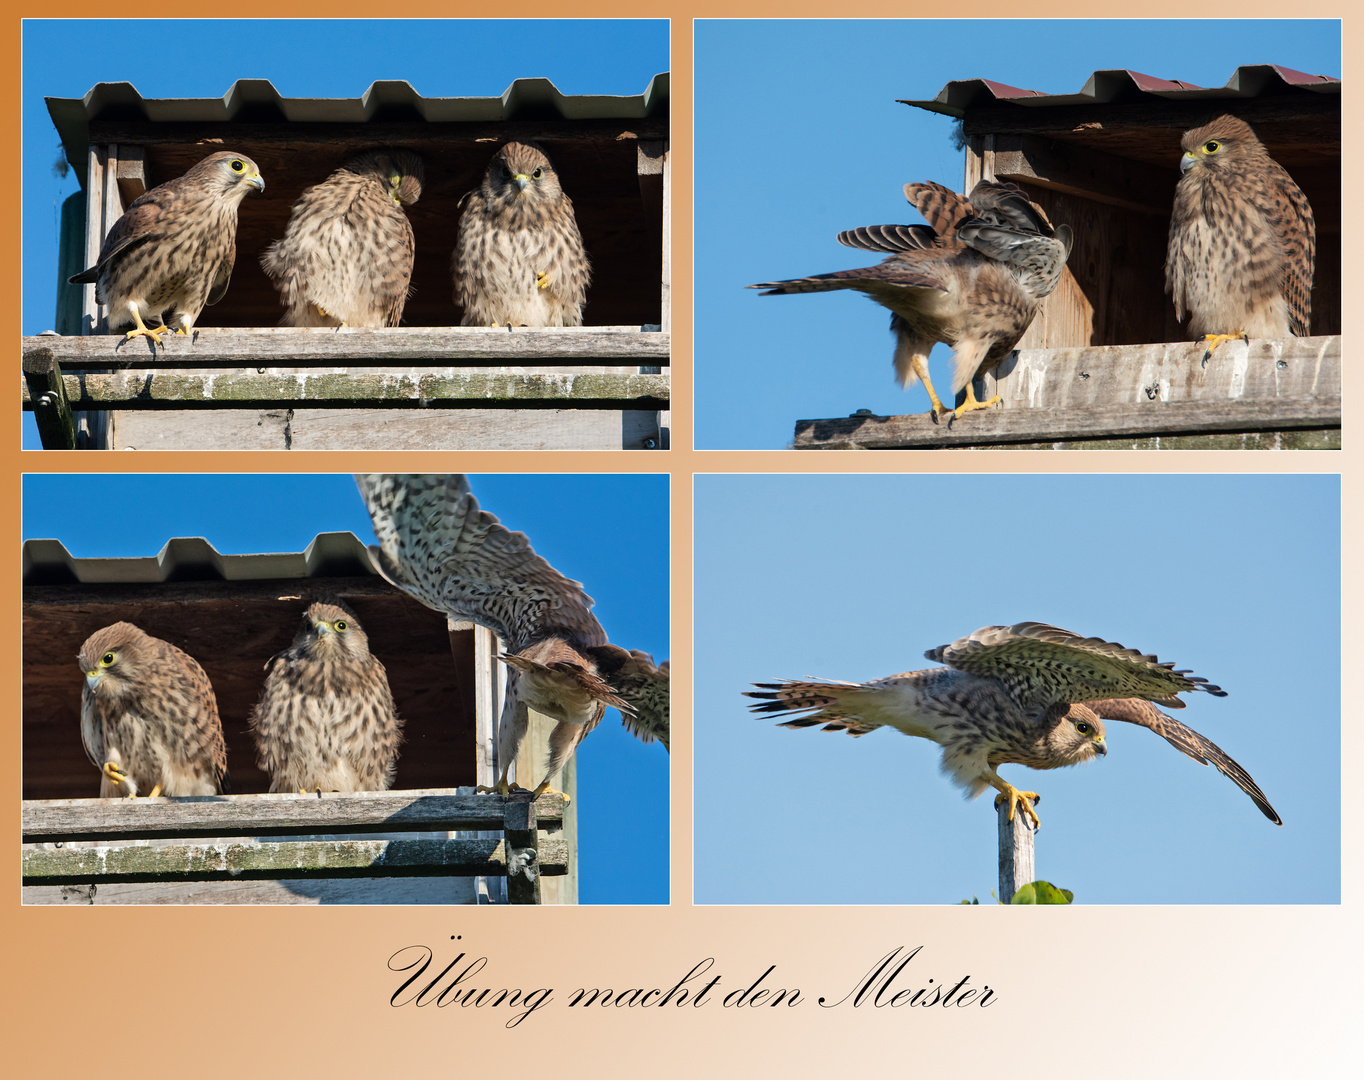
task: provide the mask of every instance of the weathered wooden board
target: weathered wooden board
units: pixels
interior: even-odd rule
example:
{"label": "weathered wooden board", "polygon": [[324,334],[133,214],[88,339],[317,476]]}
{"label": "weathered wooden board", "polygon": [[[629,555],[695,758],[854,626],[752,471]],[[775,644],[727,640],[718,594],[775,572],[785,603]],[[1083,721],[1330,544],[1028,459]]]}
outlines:
{"label": "weathered wooden board", "polygon": [[[26,800],[22,806],[23,841],[27,843],[151,838],[172,835],[184,838],[200,836],[261,836],[297,833],[374,832],[502,828],[508,800],[496,794],[454,795],[440,789],[300,795],[289,793],[138,799]],[[537,819],[542,823],[563,821],[564,798],[546,792],[536,804]]]}
{"label": "weathered wooden board", "polygon": [[[462,877],[434,877],[426,878],[360,878],[342,879],[320,878],[267,881],[95,883],[59,886],[24,886],[20,902],[30,905],[147,905],[152,904],[197,905],[253,904],[258,905],[387,905],[410,904],[471,905],[481,902],[477,886],[479,879]],[[546,886],[561,879],[546,878]]]}
{"label": "weathered wooden board", "polygon": [[658,450],[664,442],[657,410],[552,409],[308,409],[276,408],[265,410],[146,410],[111,413],[110,445],[116,449],[399,450]]}
{"label": "weathered wooden board", "polygon": [[850,417],[797,421],[794,445],[797,449],[982,448],[1016,445],[1038,447],[1075,440],[1158,440],[1153,446],[1189,448],[1277,445],[1262,436],[1299,431],[1328,434],[1286,445],[1337,447],[1341,418],[1341,338],[1333,336],[1225,343],[1203,364],[1204,346],[1194,343],[1015,351],[977,391],[978,397],[998,391],[1004,400],[1001,406],[968,414],[955,421],[935,423],[928,414],[882,417],[861,413]]}
{"label": "weathered wooden board", "polygon": [[[505,873],[509,846],[504,839],[406,839],[402,840],[324,840],[248,843],[84,848],[24,847],[22,851],[23,879],[26,884],[55,886],[105,882],[249,880],[363,876],[401,877],[455,875],[489,875]],[[566,873],[568,853],[562,838],[546,833],[538,838],[539,873],[550,875]]]}
{"label": "weathered wooden board", "polygon": [[670,337],[655,326],[529,328],[497,329],[466,327],[373,329],[356,328],[308,328],[199,329],[190,336],[166,335],[158,347],[145,337],[126,341],[122,335],[61,336],[47,334],[22,338],[23,357],[52,358],[66,370],[99,369],[268,368],[322,366],[398,368],[437,365],[441,367],[470,363],[530,366],[545,364],[645,366],[669,364]]}

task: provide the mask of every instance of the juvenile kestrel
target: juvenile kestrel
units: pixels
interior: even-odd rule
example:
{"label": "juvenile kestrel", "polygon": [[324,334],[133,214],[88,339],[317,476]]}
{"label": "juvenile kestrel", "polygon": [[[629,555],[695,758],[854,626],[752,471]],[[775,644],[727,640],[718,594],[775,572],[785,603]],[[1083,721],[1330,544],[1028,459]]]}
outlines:
{"label": "juvenile kestrel", "polygon": [[[901,387],[908,388],[921,378],[930,397],[934,417],[989,407],[1001,399],[977,402],[971,380],[994,368],[1014,347],[1060,279],[1073,240],[1069,226],[1051,227],[1044,215],[1015,184],[981,180],[967,199],[936,183],[906,184],[905,195],[929,224],[863,227],[838,234],[837,240],[847,246],[892,254],[877,266],[753,285],[768,295],[851,289],[862,292],[892,311],[891,329],[897,339],[893,363]],[[927,357],[937,341],[954,348],[953,394],[966,389],[965,402],[954,411],[942,405],[929,380]]]}
{"label": "juvenile kestrel", "polygon": [[[159,345],[161,335],[172,329],[181,334],[189,333],[205,306],[217,303],[227,291],[234,264],[238,205],[251,190],[264,191],[265,184],[255,163],[243,155],[221,151],[207,157],[182,176],[151,189],[133,201],[104,239],[97,265],[69,278],[71,284],[95,283],[97,303],[107,305],[110,332],[133,323],[126,337],[149,336]],[[159,323],[149,329],[147,320]]]}
{"label": "juvenile kestrel", "polygon": [[1248,124],[1232,115],[1224,115],[1184,134],[1181,144],[1184,150],[1171,220],[1166,265],[1166,293],[1172,293],[1178,320],[1189,317],[1188,328],[1191,338],[1207,337],[1204,362],[1220,342],[1240,338],[1279,338],[1309,335],[1316,227],[1309,201],[1288,173],[1268,153]]}
{"label": "juvenile kestrel", "polygon": [[558,722],[549,739],[550,754],[537,797],[611,705],[620,711],[628,729],[645,743],[657,738],[668,748],[668,663],[656,667],[648,653],[611,646],[580,584],[563,576],[533,551],[525,534],[507,530],[495,516],[481,510],[463,475],[360,475],[356,478],[371,516],[378,546],[370,549],[374,563],[391,583],[447,617],[470,621],[496,632],[506,652],[500,657],[509,668],[499,731],[500,794],[509,792],[508,773],[528,727],[528,706]]}
{"label": "juvenile kestrel", "polygon": [[366,633],[350,611],[339,603],[314,603],[307,608],[292,645],[266,662],[267,678],[248,723],[256,741],[258,766],[271,777],[270,791],[387,791],[393,780],[402,728],[382,663],[371,655]]}
{"label": "juvenile kestrel", "polygon": [[795,728],[819,725],[858,736],[885,725],[941,745],[941,769],[973,799],[989,785],[1010,801],[1010,820],[1018,803],[1036,825],[1035,792],[1020,792],[996,773],[999,764],[1018,763],[1039,770],[1075,765],[1107,753],[1104,719],[1131,722],[1151,729],[1194,760],[1212,765],[1235,782],[1272,822],[1283,823],[1247,772],[1212,742],[1155,707],[1184,708],[1179,693],[1201,691],[1221,697],[1227,694],[1202,678],[1115,643],[1080,636],[1046,624],[1027,622],[1011,626],[990,626],[924,655],[949,667],[909,672],[862,684],[797,681],[757,684],[761,691],[745,695],[766,700],[750,707],[756,713],[787,715],[809,713],[780,725]]}
{"label": "juvenile kestrel", "polygon": [[480,187],[462,197],[457,242],[451,260],[456,302],[463,307],[462,326],[580,326],[590,277],[590,264],[582,243],[571,200],[561,189],[559,178],[545,153],[536,144],[511,142],[500,148],[489,163]]}
{"label": "juvenile kestrel", "polygon": [[216,700],[206,673],[194,659],[172,644],[149,635],[131,623],[117,622],[94,633],[83,643],[77,659],[85,678],[81,711],[81,737],[88,758],[102,771],[100,797],[214,795],[230,791],[225,745]]}
{"label": "juvenile kestrel", "polygon": [[411,151],[396,149],[368,150],[345,163],[320,184],[307,188],[294,205],[284,238],[271,244],[260,260],[266,274],[273,279],[286,312],[281,325],[298,326],[398,327],[409,292],[415,249],[413,229],[402,207],[419,200],[424,180],[423,160]]}

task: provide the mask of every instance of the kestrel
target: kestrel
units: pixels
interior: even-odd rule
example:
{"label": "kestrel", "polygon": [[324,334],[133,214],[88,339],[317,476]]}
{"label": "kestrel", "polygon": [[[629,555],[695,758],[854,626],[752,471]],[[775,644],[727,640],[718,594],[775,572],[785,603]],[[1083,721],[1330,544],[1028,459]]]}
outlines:
{"label": "kestrel", "polygon": [[[836,239],[847,246],[892,254],[877,266],[753,285],[768,295],[854,289],[892,311],[891,328],[896,338],[894,366],[901,387],[908,388],[921,378],[930,397],[934,418],[952,411],[955,416],[996,404],[1000,397],[977,402],[971,381],[992,369],[1012,350],[1060,279],[1073,240],[1069,226],[1051,227],[1042,211],[1014,184],[981,180],[967,199],[936,183],[906,184],[905,195],[929,224],[872,226],[841,232]],[[965,403],[953,411],[941,403],[929,379],[927,357],[937,341],[954,348],[953,394],[966,389]]]}
{"label": "kestrel", "polygon": [[173,644],[148,635],[132,623],[118,622],[93,633],[83,644],[77,659],[85,678],[81,711],[81,737],[88,758],[102,771],[100,797],[214,795],[230,791],[225,745],[215,695],[203,667]]}
{"label": "kestrel", "polygon": [[1104,719],[1130,722],[1152,729],[1193,760],[1212,765],[1235,782],[1272,822],[1283,823],[1248,773],[1211,741],[1154,707],[1184,708],[1179,693],[1201,691],[1221,697],[1227,694],[1202,678],[1115,643],[1080,636],[1047,624],[1027,622],[1011,626],[990,626],[924,655],[949,667],[902,673],[867,683],[790,681],[756,684],[761,690],[745,695],[765,700],[750,707],[756,713],[787,715],[808,714],[780,725],[795,728],[819,725],[858,737],[885,725],[941,745],[941,769],[973,799],[988,786],[997,789],[1010,805],[1010,821],[1018,803],[1036,827],[1035,792],[1021,792],[998,775],[997,766],[1011,762],[1042,770],[1073,765],[1107,754]]}
{"label": "kestrel", "polygon": [[1166,293],[1172,293],[1179,322],[1189,316],[1188,330],[1192,338],[1205,337],[1208,343],[1203,362],[1222,341],[1240,338],[1279,338],[1309,335],[1316,227],[1309,201],[1285,169],[1268,154],[1248,123],[1225,114],[1203,126],[1186,132],[1182,139],[1181,176],[1175,192],[1166,263]]}
{"label": "kestrel", "polygon": [[456,245],[451,260],[456,302],[463,308],[462,326],[580,326],[591,270],[569,197],[562,191],[557,172],[543,151],[533,143],[509,142],[500,148],[488,165],[480,187],[460,199],[461,214]]}
{"label": "kestrel", "polygon": [[266,682],[248,723],[256,741],[258,766],[271,777],[270,791],[386,791],[393,781],[402,728],[382,663],[370,653],[367,635],[351,611],[338,602],[310,604],[291,646],[268,660]]}
{"label": "kestrel", "polygon": [[273,279],[286,312],[281,325],[296,326],[398,327],[409,292],[415,249],[413,229],[402,207],[418,202],[424,181],[423,161],[416,153],[400,149],[369,150],[347,161],[323,182],[304,191],[293,207],[284,238],[271,244],[260,260],[267,275]]}
{"label": "kestrel", "polygon": [[611,645],[581,584],[563,576],[533,551],[525,534],[507,530],[494,515],[481,510],[463,475],[359,475],[356,479],[371,516],[378,545],[370,549],[375,565],[390,582],[446,617],[470,621],[496,632],[506,650],[501,658],[509,668],[499,731],[500,778],[494,790],[507,795],[509,772],[528,727],[528,707],[557,721],[549,739],[549,758],[535,797],[548,788],[549,778],[567,762],[582,739],[599,723],[608,705],[619,709],[629,731],[647,743],[656,737],[668,748],[668,663],[656,667],[648,654]]}
{"label": "kestrel", "polygon": [[[165,332],[189,333],[205,306],[215,304],[226,294],[235,262],[238,205],[250,191],[264,191],[265,184],[255,163],[243,155],[221,151],[204,159],[182,176],[155,187],[134,200],[105,237],[97,264],[68,279],[71,284],[95,283],[97,303],[107,305],[110,332],[133,323],[126,337],[148,336],[158,343]],[[158,325],[148,328],[146,321],[156,321]]]}

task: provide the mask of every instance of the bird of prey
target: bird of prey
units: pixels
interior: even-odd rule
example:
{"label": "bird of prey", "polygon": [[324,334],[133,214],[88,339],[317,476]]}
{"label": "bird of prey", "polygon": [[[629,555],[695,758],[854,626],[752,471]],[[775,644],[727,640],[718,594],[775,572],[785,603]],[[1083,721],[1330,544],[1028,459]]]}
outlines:
{"label": "bird of prey", "polygon": [[528,726],[528,707],[558,722],[549,737],[549,756],[537,798],[610,706],[618,709],[631,733],[645,742],[669,744],[668,663],[656,666],[647,653],[611,645],[581,584],[568,579],[534,552],[526,535],[506,529],[494,515],[480,509],[463,475],[358,475],[356,479],[372,520],[378,545],[370,548],[374,563],[386,579],[427,606],[453,619],[470,621],[494,631],[502,642],[508,674],[498,742],[501,774],[494,791],[507,795],[508,775]]}
{"label": "bird of prey", "polygon": [[270,791],[387,791],[393,780],[402,728],[382,663],[371,654],[366,633],[352,612],[338,601],[313,603],[307,609],[291,646],[266,662],[267,678],[248,723],[256,741],[258,766],[271,777]]}
{"label": "bird of prey", "polygon": [[998,775],[996,767],[1010,762],[1045,770],[1082,763],[1107,753],[1104,720],[1121,720],[1152,729],[1193,760],[1212,765],[1235,782],[1272,822],[1283,823],[1248,773],[1215,744],[1155,707],[1182,708],[1181,693],[1199,691],[1226,697],[1222,689],[1156,658],[1098,638],[1086,638],[1044,623],[1027,622],[1009,626],[991,626],[925,653],[927,658],[949,666],[899,674],[863,684],[810,681],[763,683],[747,695],[764,701],[750,707],[756,714],[805,715],[780,725],[795,728],[819,725],[858,737],[885,725],[941,745],[941,769],[972,798],[992,786],[1009,802],[1011,820],[1019,803],[1036,827],[1035,792],[1021,792]]}
{"label": "bird of prey", "polygon": [[[901,387],[908,388],[921,378],[929,395],[934,418],[953,411],[955,417],[999,402],[999,396],[978,402],[971,381],[989,371],[1012,350],[1059,281],[1073,241],[1069,226],[1051,227],[1044,214],[1016,184],[980,180],[967,198],[933,182],[904,185],[905,196],[929,224],[868,226],[839,233],[837,240],[847,246],[891,254],[877,266],[749,286],[770,295],[850,289],[860,291],[892,312],[891,328],[896,339],[894,366]],[[937,341],[954,347],[953,395],[966,389],[964,404],[952,411],[941,403],[928,376],[927,357]]]}
{"label": "bird of prey", "polygon": [[542,149],[533,143],[510,142],[501,147],[489,163],[480,186],[462,197],[456,246],[450,258],[456,301],[463,309],[462,326],[520,325],[529,327],[580,326],[591,272],[570,199],[562,190],[557,172]]}
{"label": "bird of prey", "polygon": [[73,284],[95,283],[97,302],[108,306],[108,324],[111,331],[133,324],[125,337],[148,336],[158,343],[165,332],[189,333],[205,306],[218,303],[227,291],[235,260],[238,205],[250,191],[264,191],[265,184],[255,163],[242,154],[221,151],[206,157],[182,176],[155,187],[134,200],[105,237],[96,265],[68,279]]}
{"label": "bird of prey", "polygon": [[230,791],[225,745],[215,695],[204,669],[191,657],[172,644],[149,635],[131,623],[119,622],[96,631],[83,643],[77,659],[85,678],[81,711],[81,737],[88,758],[102,771],[100,797],[214,795]]}
{"label": "bird of prey", "polygon": [[260,260],[266,274],[273,279],[286,312],[281,324],[291,326],[397,327],[409,294],[415,249],[413,229],[402,207],[419,201],[425,175],[421,156],[404,149],[377,149],[363,152],[342,165],[324,181],[305,190],[293,207],[284,238],[271,244]]}
{"label": "bird of prey", "polygon": [[1271,157],[1250,126],[1232,115],[1223,115],[1182,136],[1181,176],[1176,188],[1165,268],[1167,294],[1172,292],[1178,320],[1188,320],[1189,335],[1207,340],[1204,363],[1221,342],[1238,338],[1304,336],[1310,333],[1311,289],[1314,271],[1315,225],[1309,201],[1287,171]]}

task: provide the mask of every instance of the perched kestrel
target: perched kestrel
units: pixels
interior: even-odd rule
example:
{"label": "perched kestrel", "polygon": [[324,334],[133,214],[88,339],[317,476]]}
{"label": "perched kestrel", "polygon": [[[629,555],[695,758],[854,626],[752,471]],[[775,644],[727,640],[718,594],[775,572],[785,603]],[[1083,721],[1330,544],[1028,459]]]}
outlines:
{"label": "perched kestrel", "polygon": [[1189,335],[1209,340],[1204,362],[1220,342],[1239,338],[1279,338],[1309,335],[1316,224],[1308,200],[1286,170],[1271,157],[1250,126],[1234,116],[1224,115],[1183,135],[1181,169],[1171,218],[1166,266],[1166,293],[1172,293],[1178,320],[1189,316]]}
{"label": "perched kestrel", "polygon": [[424,181],[423,160],[413,152],[400,149],[369,150],[346,162],[322,183],[306,189],[294,205],[284,238],[271,244],[261,258],[263,269],[274,281],[286,312],[281,324],[291,326],[398,327],[409,292],[415,252],[414,232],[402,207],[418,202]]}
{"label": "perched kestrel", "polygon": [[903,673],[863,684],[797,681],[757,684],[762,692],[746,693],[765,702],[750,707],[756,713],[787,715],[810,713],[780,725],[795,728],[819,725],[858,737],[885,725],[941,745],[941,769],[973,799],[989,785],[1010,801],[1010,820],[1018,803],[1036,826],[1035,792],[1020,792],[995,772],[1000,764],[1016,763],[1040,770],[1074,765],[1107,754],[1104,719],[1131,722],[1151,729],[1194,760],[1212,765],[1235,782],[1272,822],[1283,824],[1249,774],[1212,742],[1155,707],[1183,708],[1179,693],[1201,691],[1221,697],[1226,693],[1202,678],[1115,643],[1080,636],[1046,624],[1027,622],[1011,626],[990,626],[924,655],[949,667]]}
{"label": "perched kestrel", "polygon": [[81,737],[87,756],[102,772],[100,797],[213,795],[230,791],[225,745],[215,696],[206,673],[194,659],[172,644],[149,635],[131,623],[119,622],[97,631],[82,644],[77,660],[85,677],[81,713]]}
{"label": "perched kestrel", "polygon": [[[243,155],[223,151],[208,156],[182,176],[154,188],[135,199],[105,237],[97,264],[68,279],[71,284],[95,283],[97,303],[107,305],[110,331],[133,324],[126,337],[148,336],[158,343],[166,331],[188,334],[205,306],[217,303],[227,291],[234,264],[238,205],[251,190],[264,191],[265,184],[255,163]],[[146,321],[157,321],[159,325],[148,328]]]}
{"label": "perched kestrel", "polygon": [[370,549],[374,564],[391,583],[447,617],[470,621],[492,630],[500,638],[509,670],[499,730],[500,777],[495,790],[504,795],[509,791],[508,774],[529,724],[528,707],[557,721],[549,739],[550,754],[537,797],[611,705],[620,711],[628,729],[645,743],[657,738],[668,748],[668,663],[656,667],[648,654],[611,645],[580,583],[567,579],[533,551],[525,534],[507,530],[495,516],[481,510],[463,475],[359,475],[356,479],[371,516],[378,545]]}
{"label": "perched kestrel", "polygon": [[[862,292],[892,311],[891,329],[897,339],[893,363],[901,386],[907,388],[921,378],[931,400],[934,417],[953,411],[955,416],[999,402],[998,395],[982,403],[975,399],[972,380],[994,368],[1014,347],[1060,279],[1073,240],[1069,226],[1051,227],[1044,215],[1015,184],[981,180],[967,199],[936,183],[906,184],[905,196],[927,220],[927,225],[866,226],[838,234],[837,240],[847,246],[892,254],[877,266],[754,285],[768,295],[851,289]],[[928,376],[927,357],[937,341],[954,347],[953,395],[966,389],[965,402],[954,411],[941,404]]]}
{"label": "perched kestrel", "polygon": [[382,663],[370,654],[367,635],[350,610],[338,603],[314,603],[307,608],[292,645],[266,662],[267,678],[248,722],[256,741],[258,766],[271,777],[270,791],[387,791],[393,780],[402,728]]}
{"label": "perched kestrel", "polygon": [[462,326],[520,325],[532,327],[580,326],[591,272],[570,198],[561,190],[558,174],[543,151],[535,144],[512,142],[503,145],[490,161],[480,186],[460,199],[461,214],[456,245],[451,260],[456,302],[463,307]]}

